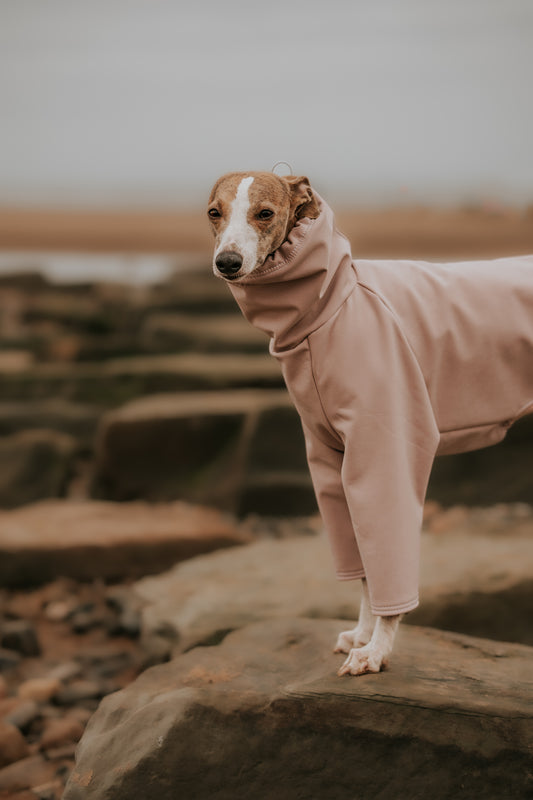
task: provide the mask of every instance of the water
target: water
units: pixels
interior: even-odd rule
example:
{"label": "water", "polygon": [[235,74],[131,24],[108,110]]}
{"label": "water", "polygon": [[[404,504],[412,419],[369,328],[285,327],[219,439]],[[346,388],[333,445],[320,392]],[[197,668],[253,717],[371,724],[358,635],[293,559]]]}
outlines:
{"label": "water", "polygon": [[2,0],[0,11],[0,205],[155,206],[202,204],[214,178],[228,169],[270,168],[279,158],[291,162],[296,173],[305,173],[331,201],[356,203],[469,202],[490,198],[512,203],[533,202],[533,107],[531,89],[533,73],[533,5],[530,0],[402,0],[320,0],[271,0],[267,5],[240,0],[184,2],[175,0],[92,0],[89,4],[63,0]]}
{"label": "water", "polygon": [[206,258],[194,254],[160,253],[94,253],[72,252],[42,252],[0,251],[0,276],[36,272],[41,274],[53,283],[83,283],[93,281],[119,283],[135,286],[163,282],[180,270],[206,267]]}

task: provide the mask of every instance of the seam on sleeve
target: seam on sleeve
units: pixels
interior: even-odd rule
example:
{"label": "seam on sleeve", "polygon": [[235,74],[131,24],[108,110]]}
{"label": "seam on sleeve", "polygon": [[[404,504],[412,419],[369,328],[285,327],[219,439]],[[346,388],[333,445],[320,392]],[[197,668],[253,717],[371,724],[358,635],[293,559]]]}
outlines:
{"label": "seam on sleeve", "polygon": [[309,365],[314,386],[323,416],[332,435],[344,445],[339,433],[337,432],[332,424],[326,411],[321,397],[317,381],[313,362],[313,358],[310,339],[308,339]]}

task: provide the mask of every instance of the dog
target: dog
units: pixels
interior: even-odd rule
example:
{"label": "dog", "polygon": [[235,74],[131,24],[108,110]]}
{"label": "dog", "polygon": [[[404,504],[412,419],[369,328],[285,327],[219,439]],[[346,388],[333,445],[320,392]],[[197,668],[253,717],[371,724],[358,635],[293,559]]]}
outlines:
{"label": "dog", "polygon": [[308,462],[320,511],[329,537],[339,580],[361,579],[363,589],[358,625],[339,634],[334,651],[348,654],[338,675],[377,673],[388,665],[400,618],[418,605],[419,537],[427,483],[435,456],[481,448],[501,441],[514,421],[533,412],[533,256],[447,264],[353,259],[349,242],[336,228],[332,211],[304,177],[283,177],[267,172],[232,172],[218,179],[211,192],[207,213],[215,238],[213,269],[216,276],[226,281],[247,320],[270,336],[270,353],[279,360],[287,387],[302,420]]}

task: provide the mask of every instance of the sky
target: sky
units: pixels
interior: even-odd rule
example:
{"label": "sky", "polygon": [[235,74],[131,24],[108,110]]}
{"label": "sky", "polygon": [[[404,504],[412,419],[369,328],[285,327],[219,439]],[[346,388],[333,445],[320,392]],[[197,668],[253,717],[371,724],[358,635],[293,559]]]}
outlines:
{"label": "sky", "polygon": [[0,206],[147,207],[200,206],[217,176],[229,170],[270,169],[277,160],[288,160],[295,174],[305,174],[329,200],[355,206],[418,203],[445,205],[493,201],[522,205],[533,203],[533,3],[529,0],[343,0],[197,1],[161,0],[0,0]]}

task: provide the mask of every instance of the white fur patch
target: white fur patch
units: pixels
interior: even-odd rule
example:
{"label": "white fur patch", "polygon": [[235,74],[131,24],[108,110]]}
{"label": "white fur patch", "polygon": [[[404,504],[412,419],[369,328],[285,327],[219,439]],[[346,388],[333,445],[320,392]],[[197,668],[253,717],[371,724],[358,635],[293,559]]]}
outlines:
{"label": "white fur patch", "polygon": [[247,218],[250,206],[249,189],[254,180],[253,176],[242,179],[238,186],[235,198],[231,206],[231,214],[226,228],[223,233],[215,254],[215,259],[220,253],[230,251],[238,253],[242,256],[243,262],[239,275],[246,275],[256,267],[258,246],[258,235],[255,229],[249,223]]}

